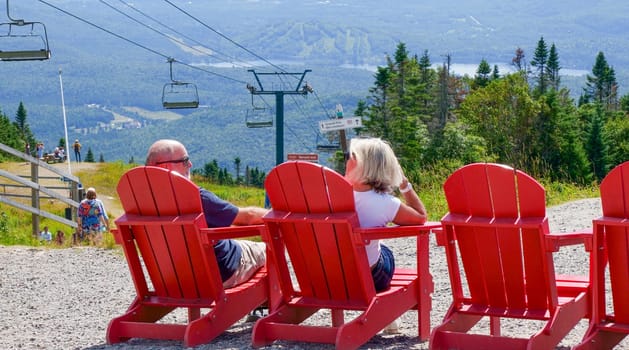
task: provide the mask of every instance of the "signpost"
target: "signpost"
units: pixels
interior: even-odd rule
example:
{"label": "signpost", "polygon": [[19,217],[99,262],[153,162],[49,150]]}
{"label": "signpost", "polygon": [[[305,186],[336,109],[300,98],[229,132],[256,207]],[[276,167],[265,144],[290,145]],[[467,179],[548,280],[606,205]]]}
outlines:
{"label": "signpost", "polygon": [[362,119],[359,117],[350,117],[352,118],[331,119],[319,121],[319,128],[321,132],[325,132],[339,130],[344,130],[346,129],[362,127]]}
{"label": "signpost", "polygon": [[294,160],[308,161],[317,163],[319,159],[318,154],[314,153],[302,153],[304,154],[298,153],[288,153],[287,156],[287,160],[291,161]]}

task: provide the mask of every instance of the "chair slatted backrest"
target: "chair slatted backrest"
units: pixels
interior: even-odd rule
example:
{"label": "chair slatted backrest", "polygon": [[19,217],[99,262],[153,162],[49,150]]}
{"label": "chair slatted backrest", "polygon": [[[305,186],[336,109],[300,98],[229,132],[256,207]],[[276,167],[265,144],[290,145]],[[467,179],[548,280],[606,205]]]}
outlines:
{"label": "chair slatted backrest", "polygon": [[542,315],[547,310],[554,310],[557,304],[557,292],[554,283],[554,270],[551,254],[544,249],[544,235],[549,230],[545,212],[545,193],[543,187],[533,178],[522,172],[504,165],[479,163],[465,166],[453,173],[443,185],[450,212],[444,218],[446,234],[456,237],[469,290],[469,297],[464,296],[459,273],[453,282],[455,297],[472,299],[470,303],[511,310],[509,312],[531,312],[536,309]]}
{"label": "chair slatted backrest", "polygon": [[[274,168],[267,177],[264,184],[274,211],[265,219],[273,244],[272,253],[282,269],[280,273],[280,283],[284,297],[289,298],[297,294],[320,302],[332,304],[336,302],[344,306],[352,304],[362,307],[368,304],[375,294],[374,288],[363,243],[359,234],[354,232],[353,228],[358,226],[352,186],[339,174],[325,167],[310,162],[286,162]],[[288,253],[300,290],[296,292],[291,282],[284,251]]]}
{"label": "chair slatted backrest", "polygon": [[[612,170],[601,183],[600,188],[603,216],[601,220],[596,220],[597,224],[605,225],[605,237],[608,255],[610,279],[614,310],[614,320],[619,323],[629,324],[629,303],[627,303],[627,295],[629,291],[629,162],[625,162]],[[606,225],[607,218],[624,219],[624,224],[620,225],[610,222]]]}
{"label": "chair slatted backrest", "polygon": [[206,226],[200,199],[198,187],[188,179],[176,173],[161,168],[148,166],[134,168],[123,175],[118,184],[117,189],[125,214],[115,222],[120,231],[138,295],[148,295],[149,291],[141,265],[140,256],[148,273],[156,296],[160,297],[191,300],[200,299],[214,300],[222,295],[223,291],[217,264],[212,249],[203,245],[198,229]]}

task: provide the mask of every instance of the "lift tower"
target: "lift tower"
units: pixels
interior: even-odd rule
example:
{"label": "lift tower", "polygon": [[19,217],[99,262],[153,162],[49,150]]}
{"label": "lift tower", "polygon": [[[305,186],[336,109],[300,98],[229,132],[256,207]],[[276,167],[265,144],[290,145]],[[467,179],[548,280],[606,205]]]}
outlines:
{"label": "lift tower", "polygon": [[[275,72],[263,73],[255,72],[255,70],[247,70],[253,73],[258,86],[257,87],[247,84],[247,88],[252,95],[275,95],[276,105],[276,166],[284,162],[284,95],[305,95],[310,92],[313,92],[312,88],[304,80],[306,74],[312,70],[306,70],[301,73]],[[267,90],[262,83],[261,77],[272,75],[278,77],[280,81],[280,89],[275,89]],[[287,81],[281,77],[299,78],[293,90],[284,85]]]}

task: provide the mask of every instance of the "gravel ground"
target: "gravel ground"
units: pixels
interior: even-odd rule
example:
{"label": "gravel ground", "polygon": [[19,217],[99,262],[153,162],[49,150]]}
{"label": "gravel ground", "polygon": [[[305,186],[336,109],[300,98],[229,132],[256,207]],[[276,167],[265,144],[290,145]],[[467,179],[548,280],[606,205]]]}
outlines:
{"label": "gravel ground", "polygon": [[[123,344],[107,345],[105,339],[106,328],[110,319],[123,313],[132,300],[134,289],[121,251],[84,247],[57,249],[0,246],[0,296],[0,349],[182,349],[181,342],[135,339]],[[556,232],[568,232],[591,227],[591,220],[601,215],[600,199],[586,199],[548,208],[551,231]],[[432,238],[430,266],[435,282],[431,320],[433,326],[439,324],[451,301],[448,276],[443,248],[436,246]],[[408,312],[399,320],[401,335],[376,335],[363,349],[428,349],[428,341],[417,342],[416,312]],[[250,333],[252,324],[243,321],[236,324],[210,344],[201,346],[196,349],[250,349]],[[565,247],[555,256],[556,271],[586,274],[588,269],[587,257],[582,247]],[[414,262],[415,240],[391,240],[386,243],[394,250],[398,265],[409,266]],[[278,342],[264,349],[333,349],[330,345]],[[582,321],[564,340],[557,349],[567,349],[580,341],[588,322]],[[521,321],[513,324],[503,323],[506,328],[505,333],[533,331],[540,325]],[[314,323],[326,316],[317,314]]]}

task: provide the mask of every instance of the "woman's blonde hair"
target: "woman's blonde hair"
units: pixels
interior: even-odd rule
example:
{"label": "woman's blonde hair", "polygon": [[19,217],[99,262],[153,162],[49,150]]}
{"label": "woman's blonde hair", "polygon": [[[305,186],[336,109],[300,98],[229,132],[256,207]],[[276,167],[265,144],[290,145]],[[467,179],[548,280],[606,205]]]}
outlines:
{"label": "woman's blonde hair", "polygon": [[358,183],[363,183],[371,186],[376,192],[385,193],[389,193],[393,192],[394,188],[399,187],[403,179],[403,173],[400,165],[389,143],[379,138],[355,138],[350,141],[349,153],[356,161],[356,165],[352,171],[346,175],[351,182]]}

